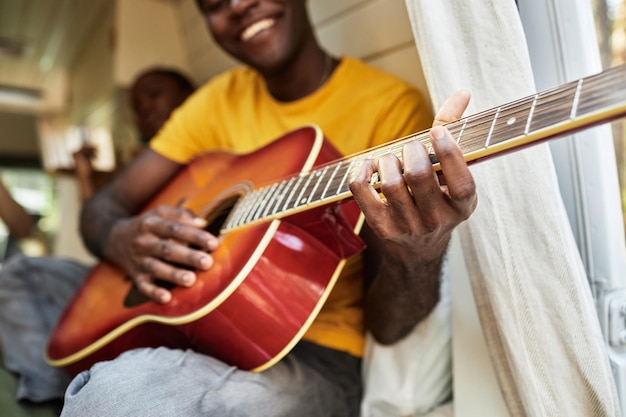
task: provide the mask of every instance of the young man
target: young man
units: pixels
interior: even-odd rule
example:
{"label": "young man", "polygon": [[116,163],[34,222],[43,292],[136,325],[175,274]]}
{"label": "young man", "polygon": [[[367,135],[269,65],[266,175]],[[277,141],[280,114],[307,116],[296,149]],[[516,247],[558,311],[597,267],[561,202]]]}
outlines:
{"label": "young man", "polygon": [[[4,265],[0,273],[0,332],[5,367],[19,375],[17,399],[35,402],[43,402],[62,398],[70,377],[61,369],[52,367],[45,362],[44,353],[49,333],[57,318],[86,275],[90,267],[71,260],[52,257],[33,257],[17,256]],[[146,71],[136,78],[131,89],[132,106],[136,118],[135,122],[144,142],[156,133],[174,109],[180,105],[195,89],[194,85],[181,73],[166,68],[154,68]],[[95,185],[87,175],[81,179],[86,182],[84,192],[91,193]],[[90,167],[83,167],[85,175],[90,172],[91,164],[87,161],[82,161]]]}
{"label": "young man", "polygon": [[[391,153],[366,162],[350,179],[350,188],[368,223],[360,233],[368,246],[365,255],[351,258],[318,317],[295,348],[275,365],[259,374],[241,370],[206,355],[173,349],[134,349],[78,375],[67,389],[63,416],[104,415],[162,416],[232,415],[269,416],[358,416],[360,398],[360,366],[364,326],[382,343],[392,343],[406,334],[437,305],[440,266],[452,229],[471,214],[477,202],[473,179],[454,140],[443,127],[432,130],[433,147],[446,176],[446,185],[440,185],[425,147],[415,140],[404,146],[403,163]],[[156,279],[182,286],[193,286],[198,276],[192,271],[214,268],[212,253],[220,250],[220,239],[203,229],[206,222],[183,208],[161,206],[138,215],[134,214],[188,162],[203,152],[219,149],[237,153],[252,152],[286,132],[308,123],[318,124],[335,147],[347,155],[426,128],[431,115],[414,89],[390,76],[347,57],[336,59],[324,52],[316,40],[307,13],[305,0],[198,0],[213,38],[225,51],[246,65],[214,78],[194,94],[173,116],[149,147],[126,171],[85,206],[81,227],[86,244],[95,254],[122,267],[144,295],[164,305],[172,300],[172,292],[157,283]],[[438,114],[439,123],[458,118],[467,104],[468,94],[457,94]],[[369,183],[375,171],[381,176],[383,199]]]}

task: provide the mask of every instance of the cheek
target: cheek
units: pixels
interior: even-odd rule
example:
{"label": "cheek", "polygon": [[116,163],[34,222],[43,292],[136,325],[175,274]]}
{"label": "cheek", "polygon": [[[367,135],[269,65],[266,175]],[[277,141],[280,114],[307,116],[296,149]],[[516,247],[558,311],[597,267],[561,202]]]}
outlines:
{"label": "cheek", "polygon": [[170,97],[165,97],[159,100],[155,104],[159,112],[162,117],[168,118],[171,113],[177,107],[181,104],[177,97],[169,96]]}
{"label": "cheek", "polygon": [[210,16],[205,19],[208,30],[210,34],[215,41],[219,43],[228,37],[228,25],[225,19],[214,16]]}

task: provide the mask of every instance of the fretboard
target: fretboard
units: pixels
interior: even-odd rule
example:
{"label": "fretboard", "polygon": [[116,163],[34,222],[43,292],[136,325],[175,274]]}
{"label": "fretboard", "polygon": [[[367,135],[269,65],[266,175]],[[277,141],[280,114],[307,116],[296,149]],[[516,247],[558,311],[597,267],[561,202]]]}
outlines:
{"label": "fretboard", "polygon": [[[509,152],[581,129],[626,116],[626,66],[622,65],[594,75],[466,117],[448,124],[447,127],[456,139],[468,163],[474,162]],[[403,145],[410,140],[419,139],[430,151],[429,130],[392,141],[381,146],[317,167],[312,170],[251,192],[238,202],[223,228],[223,232],[261,221],[283,217],[323,205],[352,198],[348,183],[351,175],[367,159],[374,159],[391,152],[401,159]],[[378,187],[378,179],[374,177],[371,184]],[[438,162],[433,158],[434,169],[438,169]]]}

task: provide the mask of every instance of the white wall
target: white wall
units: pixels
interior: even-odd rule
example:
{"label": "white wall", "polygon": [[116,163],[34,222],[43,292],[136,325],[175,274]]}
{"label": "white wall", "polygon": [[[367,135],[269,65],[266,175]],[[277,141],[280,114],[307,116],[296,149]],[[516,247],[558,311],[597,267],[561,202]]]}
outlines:
{"label": "white wall", "polygon": [[[329,52],[338,55],[352,55],[389,72],[413,84],[425,92],[426,90],[404,0],[309,0],[309,10],[320,41]],[[236,64],[214,44],[194,0],[180,0],[179,9],[182,31],[189,54],[189,68],[192,76],[199,81],[204,82],[214,75]]]}
{"label": "white wall", "polygon": [[114,77],[117,83],[123,86],[129,86],[138,73],[150,66],[156,65],[173,67],[188,71],[187,52],[181,33],[181,22],[175,10],[174,2],[149,0],[117,0],[116,17],[116,46],[114,64]]}

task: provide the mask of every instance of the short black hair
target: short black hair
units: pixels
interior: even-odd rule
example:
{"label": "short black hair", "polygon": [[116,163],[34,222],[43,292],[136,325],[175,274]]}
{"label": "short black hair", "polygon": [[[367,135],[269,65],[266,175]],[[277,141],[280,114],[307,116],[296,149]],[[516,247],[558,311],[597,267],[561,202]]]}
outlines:
{"label": "short black hair", "polygon": [[195,91],[196,87],[194,83],[185,75],[181,72],[175,69],[168,68],[162,67],[153,67],[143,72],[135,79],[135,83],[140,79],[148,75],[156,74],[165,76],[171,79],[177,83],[180,89],[184,92],[191,93]]}

